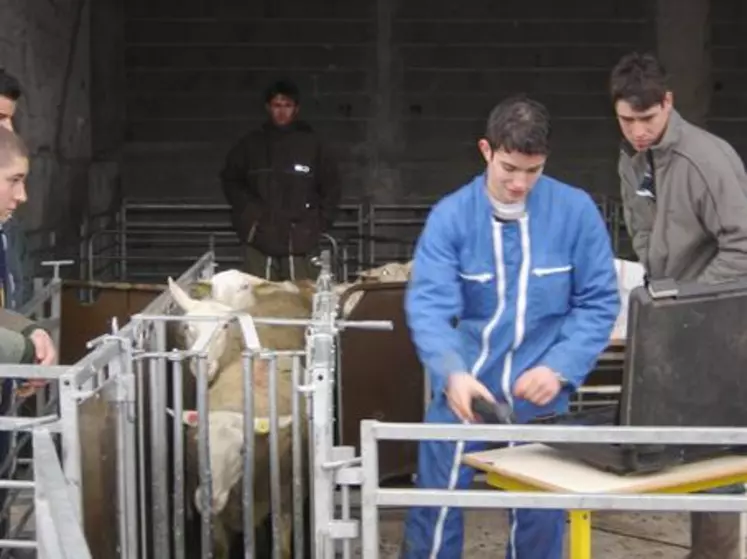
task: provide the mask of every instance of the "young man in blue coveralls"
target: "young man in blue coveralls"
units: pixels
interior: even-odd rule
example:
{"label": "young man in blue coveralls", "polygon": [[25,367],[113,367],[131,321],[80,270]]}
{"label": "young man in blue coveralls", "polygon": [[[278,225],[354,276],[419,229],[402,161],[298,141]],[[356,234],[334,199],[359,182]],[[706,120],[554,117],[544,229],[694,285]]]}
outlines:
{"label": "young man in blue coveralls", "polygon": [[[434,205],[417,245],[405,304],[408,323],[418,354],[430,378],[433,398],[424,418],[427,423],[474,422],[470,401],[477,397],[508,402],[520,423],[550,413],[567,411],[570,393],[581,385],[608,343],[620,306],[614,262],[609,236],[599,211],[588,193],[542,174],[549,151],[550,116],[541,104],[518,96],[498,104],[489,115],[485,137],[477,143],[486,163],[486,171]],[[402,556],[406,559],[452,559],[461,557],[463,544],[463,517],[460,509],[445,507],[415,507],[408,512]],[[561,559],[565,511],[518,509],[510,512],[509,559]],[[418,488],[468,488],[475,471],[461,464],[463,454],[481,449],[483,444],[447,441],[421,441],[419,449]]]}

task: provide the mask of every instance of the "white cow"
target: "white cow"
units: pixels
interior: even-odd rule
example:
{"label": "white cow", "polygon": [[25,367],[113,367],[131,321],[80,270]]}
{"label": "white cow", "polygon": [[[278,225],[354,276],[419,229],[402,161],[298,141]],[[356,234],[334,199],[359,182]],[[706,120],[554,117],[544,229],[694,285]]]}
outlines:
{"label": "white cow", "polygon": [[[223,303],[210,299],[193,299],[169,278],[169,287],[174,299],[184,312],[185,343],[193,348],[204,340],[208,343],[208,377],[210,384],[208,395],[208,428],[210,444],[210,466],[212,482],[211,514],[215,517],[217,558],[226,555],[231,534],[242,530],[241,486],[243,458],[243,417],[244,403],[242,350],[246,347],[254,350],[275,349],[260,341],[260,335],[245,315],[244,320],[250,332],[244,339],[236,322],[227,320],[234,310]],[[254,511],[256,523],[262,522],[270,512],[269,477],[269,446],[268,431],[270,410],[269,393],[269,370],[266,361],[255,359],[252,372],[254,401],[255,459],[254,485],[255,489]],[[290,357],[278,356],[277,361],[277,408],[280,430],[278,434],[284,525],[287,529],[283,536],[283,554],[287,557],[290,551],[291,499],[292,452],[292,361]],[[208,315],[227,316],[216,332],[214,322],[195,320],[190,318]],[[298,334],[290,327],[285,334],[288,346],[298,346]],[[190,427],[197,427],[197,414],[192,411],[184,414],[182,419]],[[199,488],[194,495],[196,508],[203,514]],[[306,421],[301,421],[301,437],[306,440]],[[305,419],[303,401],[298,405]],[[190,440],[192,449],[196,441],[193,435]],[[301,440],[301,448],[306,449],[307,445]],[[260,295],[254,305],[262,300]]]}

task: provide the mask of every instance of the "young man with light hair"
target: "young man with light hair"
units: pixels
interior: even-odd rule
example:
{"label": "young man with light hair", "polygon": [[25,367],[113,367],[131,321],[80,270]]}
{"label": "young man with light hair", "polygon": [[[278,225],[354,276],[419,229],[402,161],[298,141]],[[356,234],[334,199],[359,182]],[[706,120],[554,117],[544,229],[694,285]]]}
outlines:
{"label": "young man with light hair", "polygon": [[[56,362],[57,356],[53,341],[46,331],[28,319],[4,307],[7,299],[8,281],[7,263],[3,254],[0,260],[0,298],[3,303],[0,307],[0,364],[34,364],[51,365]],[[22,139],[6,126],[0,126],[0,224],[7,222],[18,207],[26,201],[25,183],[29,168],[29,153]],[[13,392],[20,386],[16,379],[3,377],[0,381],[0,416],[6,416],[12,410]],[[7,461],[11,447],[12,435],[10,431],[0,431],[0,478],[8,478],[13,472]],[[0,539],[8,538],[8,519],[0,519]],[[7,489],[0,489],[0,511],[3,507],[8,494]],[[26,384],[32,388],[43,386],[43,381],[31,381]],[[0,241],[4,242],[4,237],[0,236]]]}

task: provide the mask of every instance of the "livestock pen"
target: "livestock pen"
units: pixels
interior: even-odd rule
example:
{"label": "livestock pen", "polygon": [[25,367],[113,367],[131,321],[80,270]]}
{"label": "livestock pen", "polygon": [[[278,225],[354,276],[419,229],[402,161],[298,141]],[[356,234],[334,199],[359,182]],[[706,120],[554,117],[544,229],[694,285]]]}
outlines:
{"label": "livestock pen", "polygon": [[[10,480],[6,486],[15,491],[34,490],[35,538],[0,542],[0,547],[37,548],[41,557],[190,557],[212,557],[215,522],[208,516],[196,517],[185,477],[185,430],[180,419],[189,404],[184,398],[192,367],[205,370],[205,348],[175,349],[167,325],[181,320],[172,293],[152,291],[142,295],[149,302],[143,309],[134,302],[112,324],[111,332],[91,341],[91,350],[73,364],[52,368],[0,366],[0,376],[18,378],[44,375],[54,382],[40,400],[55,409],[37,418],[2,418],[0,428],[33,434],[33,480]],[[327,253],[325,267],[316,286],[312,313],[308,320],[264,317],[241,323],[244,334],[251,338],[252,324],[305,328],[305,348],[292,356],[306,361],[294,367],[298,396],[308,409],[308,463],[302,464],[296,443],[293,463],[295,504],[304,491],[311,493],[311,540],[296,528],[294,555],[298,558],[311,541],[313,557],[351,556],[362,533],[364,556],[378,557],[378,507],[452,503],[473,507],[545,506],[590,507],[647,510],[745,510],[744,498],[719,496],[631,498],[520,494],[508,496],[469,491],[451,494],[379,487],[382,477],[378,440],[408,442],[425,438],[478,438],[484,440],[605,440],[638,442],[663,439],[666,435],[694,443],[722,436],[742,445],[747,438],[742,430],[678,430],[656,434],[639,429],[587,429],[583,432],[531,427],[432,428],[420,425],[416,411],[407,420],[377,421],[376,411],[356,410],[351,421],[347,396],[344,379],[340,398],[338,358],[344,357],[346,336],[355,336],[354,327],[386,329],[401,319],[393,313],[384,321],[371,312],[373,286],[355,287],[368,293],[345,322],[337,316],[341,301],[336,296]],[[209,389],[202,374],[192,386],[197,412],[197,464],[200,491],[194,493],[202,511],[211,509],[213,475],[206,398]],[[252,476],[252,432],[271,438],[270,463],[278,464],[280,418],[276,410],[252,425],[251,405],[244,408],[241,474],[247,479]],[[270,519],[274,556],[279,556],[281,534],[287,519],[280,515],[277,476],[270,476]],[[176,279],[184,290],[214,274],[214,253],[208,252]],[[243,546],[249,550],[255,543],[251,483],[241,487]],[[60,303],[49,303],[50,294],[60,295],[61,281],[53,279],[35,300],[34,311],[44,321]],[[357,445],[336,433],[334,402],[340,400],[348,431],[359,430]],[[276,362],[282,354],[264,349],[257,354],[246,352],[247,370],[251,370],[251,359]],[[401,285],[392,284],[388,309],[400,309]],[[361,488],[360,520],[353,515],[352,489]],[[293,406],[294,440],[298,441],[300,406]],[[301,467],[308,469],[309,488],[296,485]],[[59,441],[61,459],[50,460],[52,439]],[[202,320],[222,323],[237,317],[203,315]],[[420,383],[415,389],[419,403],[424,403],[425,389]],[[370,334],[369,340],[384,339],[393,332]],[[197,548],[187,545],[197,526]],[[292,526],[297,528],[302,520],[296,508]],[[354,379],[354,371],[344,366],[346,378]],[[251,375],[247,375],[243,390],[251,389]],[[385,349],[373,351],[384,358]],[[381,368],[392,366],[381,360]],[[388,286],[377,287],[384,294]]]}
{"label": "livestock pen", "polygon": [[[174,302],[169,291],[157,296],[120,329],[114,319],[111,332],[88,342],[92,350],[72,365],[49,368],[6,365],[0,369],[1,376],[17,378],[43,376],[52,380],[50,391],[60,394],[50,402],[50,413],[40,418],[5,418],[2,428],[34,433],[34,464],[37,468],[38,452],[49,458],[47,438],[57,437],[61,448],[61,463],[44,461],[60,468],[64,475],[51,478],[66,480],[63,492],[69,498],[51,518],[45,515],[47,505],[36,507],[37,541],[23,540],[0,542],[0,547],[37,547],[40,556],[56,556],[41,537],[54,537],[59,540],[50,548],[62,556],[86,557],[65,542],[66,526],[72,523],[81,534],[72,546],[84,543],[94,557],[188,557],[186,523],[190,508],[184,492],[184,470],[182,410],[183,361],[194,360],[201,369],[202,352],[168,351],[166,322],[180,320],[173,312]],[[343,324],[336,320],[336,304],[327,252],[313,301],[313,311],[310,320],[256,319],[257,323],[268,322],[306,328],[307,348],[299,355],[305,358],[305,379],[297,389],[309,399],[310,477],[315,497],[312,516],[324,533],[336,527],[340,535],[352,534],[352,521],[334,522],[333,488],[337,470],[354,458],[351,450],[333,446],[332,400],[336,334],[340,327],[387,328],[387,323]],[[210,510],[211,476],[209,459],[205,375],[197,375],[198,440],[202,510]],[[184,289],[211,276],[214,268],[212,252],[206,254],[176,280]],[[201,522],[201,557],[212,557],[213,519],[205,514]],[[272,495],[273,547],[278,545],[277,479],[273,479]],[[45,498],[44,487],[35,482],[8,482],[7,488],[35,488],[37,504]],[[252,476],[252,437],[246,437],[243,474]],[[171,395],[167,389],[166,360],[173,362]],[[326,538],[311,538],[317,544],[316,556],[324,556]],[[268,419],[272,439],[279,423],[276,411]],[[61,280],[55,278],[51,284],[59,307]],[[252,526],[251,507],[244,507],[244,528]],[[244,484],[244,503],[252,502],[252,484]],[[251,398],[247,398],[246,425],[251,433]],[[277,444],[271,444],[271,463],[277,464]],[[252,530],[245,529],[244,544],[252,545]],[[294,405],[294,435],[301,420]],[[294,479],[298,478],[300,464],[294,459]],[[175,419],[167,432],[169,411]],[[248,394],[251,390],[251,375],[246,375]],[[52,526],[52,536],[45,536],[44,529]],[[276,359],[278,354],[255,357]],[[294,552],[301,557],[301,546]]]}

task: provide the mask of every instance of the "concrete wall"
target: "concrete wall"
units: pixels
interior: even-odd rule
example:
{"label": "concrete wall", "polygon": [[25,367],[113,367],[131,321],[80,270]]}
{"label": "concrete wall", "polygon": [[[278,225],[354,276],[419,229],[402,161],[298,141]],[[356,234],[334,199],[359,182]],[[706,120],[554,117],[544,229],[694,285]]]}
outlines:
{"label": "concrete wall", "polygon": [[121,171],[125,195],[156,197],[183,195],[221,198],[217,177],[226,149],[242,134],[262,121],[261,88],[278,75],[297,79],[303,90],[303,113],[339,152],[348,198],[368,195],[381,202],[435,196],[452,189],[481,169],[475,143],[493,103],[513,91],[526,91],[548,104],[554,117],[556,137],[548,171],[597,193],[616,193],[614,164],[618,135],[606,95],[607,72],[623,51],[655,47],[674,72],[678,107],[691,119],[703,122],[747,153],[747,139],[742,122],[747,96],[747,77],[742,69],[746,10],[740,1],[675,0],[567,1],[436,3],[419,0],[333,1],[323,4],[297,0],[275,3],[121,0],[69,0],[54,4],[7,0],[0,26],[0,61],[22,80],[27,93],[17,122],[34,151],[31,200],[23,215],[27,228],[74,222],[83,210],[102,209],[115,199]]}
{"label": "concrete wall", "polygon": [[29,201],[18,216],[25,230],[56,226],[77,221],[77,216],[87,208],[79,202],[86,199],[87,171],[91,152],[89,50],[88,42],[90,29],[88,3],[82,0],[70,0],[55,3],[6,0],[3,5],[0,26],[0,64],[21,81],[24,93],[15,124],[27,141],[33,155],[29,183]]}
{"label": "concrete wall", "polygon": [[710,109],[706,120],[709,129],[731,142],[743,158],[747,161],[747,73],[746,68],[747,54],[747,4],[737,0],[730,1],[712,0],[710,13],[711,27],[709,39],[712,61],[712,72],[706,87],[711,93]]}
{"label": "concrete wall", "polygon": [[343,165],[348,196],[370,195],[380,201],[438,195],[450,190],[480,170],[476,142],[490,108],[503,96],[515,91],[527,91],[547,103],[555,116],[555,149],[549,170],[596,192],[611,191],[617,138],[605,92],[608,68],[626,50],[654,45],[653,12],[645,0],[610,2],[537,0],[523,3],[482,0],[465,3],[396,0],[314,3],[296,0],[280,3],[216,3],[192,2],[148,4],[145,0],[132,0],[127,10],[127,192],[139,196],[187,194],[220,198],[217,176],[224,153],[232,141],[262,120],[261,88],[277,75],[290,75],[303,87],[303,113],[338,148]]}

